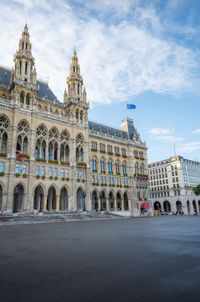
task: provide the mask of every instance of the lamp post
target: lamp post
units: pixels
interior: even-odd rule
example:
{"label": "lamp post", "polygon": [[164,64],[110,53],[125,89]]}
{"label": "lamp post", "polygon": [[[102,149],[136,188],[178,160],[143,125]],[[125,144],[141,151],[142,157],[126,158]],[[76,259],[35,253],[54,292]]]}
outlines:
{"label": "lamp post", "polygon": [[42,188],[40,191],[40,196],[39,194],[40,198],[40,208],[39,212],[42,212],[43,210],[43,197],[44,193]]}
{"label": "lamp post", "polygon": [[85,206],[85,199],[86,195],[87,195],[85,191],[84,192],[83,190],[82,195],[84,202],[83,211],[85,212],[86,211]]}

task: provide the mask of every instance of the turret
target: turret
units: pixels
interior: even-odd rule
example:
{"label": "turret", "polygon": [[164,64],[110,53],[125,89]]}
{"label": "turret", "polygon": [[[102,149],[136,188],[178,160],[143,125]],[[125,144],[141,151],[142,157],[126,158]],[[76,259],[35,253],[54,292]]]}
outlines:
{"label": "turret", "polygon": [[14,70],[14,77],[19,80],[29,83],[34,84],[36,84],[36,70],[34,64],[34,59],[32,55],[31,50],[30,36],[28,30],[27,24],[26,24],[22,33],[22,36],[19,42],[18,50],[16,52],[14,56],[15,69]]}
{"label": "turret", "polygon": [[74,52],[72,59],[72,62],[70,66],[70,74],[67,78],[68,92],[68,97],[71,98],[79,100],[77,101],[82,101],[82,94],[83,80],[81,75],[80,74],[80,66],[78,63],[78,59],[75,49]]}

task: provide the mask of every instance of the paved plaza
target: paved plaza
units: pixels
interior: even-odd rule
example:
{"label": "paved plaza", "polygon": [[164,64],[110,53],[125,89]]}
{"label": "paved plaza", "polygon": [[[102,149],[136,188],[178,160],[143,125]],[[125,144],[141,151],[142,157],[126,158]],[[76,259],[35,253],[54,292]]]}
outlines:
{"label": "paved plaza", "polygon": [[148,218],[120,219],[59,223],[0,226],[0,302],[13,301],[17,302],[54,301],[131,301],[135,302],[150,301],[180,301],[195,302],[200,301],[200,217],[168,216],[161,216]]}

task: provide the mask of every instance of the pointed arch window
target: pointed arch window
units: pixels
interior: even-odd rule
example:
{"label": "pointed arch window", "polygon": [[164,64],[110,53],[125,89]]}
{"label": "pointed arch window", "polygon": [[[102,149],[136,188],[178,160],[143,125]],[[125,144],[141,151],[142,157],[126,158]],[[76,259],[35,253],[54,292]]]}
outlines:
{"label": "pointed arch window", "polygon": [[28,65],[26,61],[25,66],[25,73],[27,76],[27,73]]}
{"label": "pointed arch window", "polygon": [[1,117],[0,115],[0,152],[2,153],[6,153],[7,151],[7,145],[8,137],[7,130],[8,132],[9,123],[8,118],[7,120],[6,116],[2,115]]}
{"label": "pointed arch window", "polygon": [[23,106],[24,105],[24,101],[25,95],[23,91],[22,91],[20,95],[20,105]]}

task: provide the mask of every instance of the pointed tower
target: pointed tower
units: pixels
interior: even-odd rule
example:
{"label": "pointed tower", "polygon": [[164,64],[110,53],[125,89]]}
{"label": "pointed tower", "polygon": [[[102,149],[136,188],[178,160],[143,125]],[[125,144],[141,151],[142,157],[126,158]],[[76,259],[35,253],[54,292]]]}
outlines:
{"label": "pointed tower", "polygon": [[14,56],[14,61],[15,65],[14,72],[14,81],[19,82],[21,83],[19,84],[27,83],[30,85],[36,85],[36,72],[34,59],[32,55],[31,50],[30,36],[28,30],[27,24],[26,24],[22,33],[22,36],[19,42],[18,50],[16,52]]}
{"label": "pointed tower", "polygon": [[78,63],[78,59],[75,49],[74,52],[72,59],[72,62],[70,66],[70,75],[67,77],[68,93],[69,98],[72,98],[77,100],[78,101],[82,101],[82,94],[83,80],[81,75],[80,74],[80,67]]}
{"label": "pointed tower", "polygon": [[72,112],[74,117],[75,117],[77,122],[81,122],[82,123],[87,121],[87,112],[89,108],[89,104],[87,102],[87,97],[85,87],[83,90],[83,80],[81,75],[80,74],[80,66],[78,63],[78,59],[75,49],[72,58],[72,62],[70,66],[70,73],[67,78],[68,94],[65,90],[64,97],[64,103],[67,109],[68,108]]}

